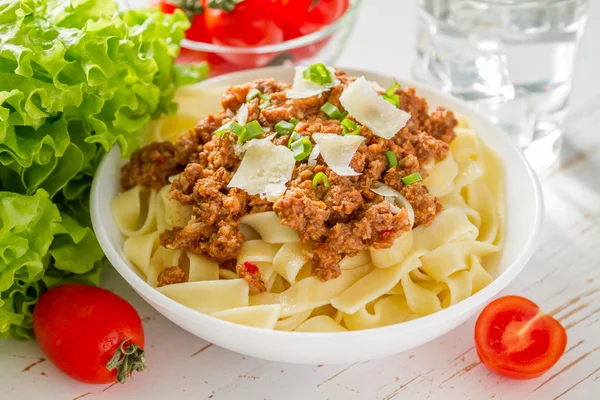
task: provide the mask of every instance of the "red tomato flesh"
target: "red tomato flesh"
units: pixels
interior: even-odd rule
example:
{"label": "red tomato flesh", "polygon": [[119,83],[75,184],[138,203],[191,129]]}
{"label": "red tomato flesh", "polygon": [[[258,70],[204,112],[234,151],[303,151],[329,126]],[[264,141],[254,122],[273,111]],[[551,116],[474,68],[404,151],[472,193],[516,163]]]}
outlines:
{"label": "red tomato flesh", "polygon": [[87,383],[110,383],[116,381],[116,369],[110,370],[105,366],[118,349],[122,341],[129,339],[124,346],[134,344],[144,348],[144,334],[141,320],[134,308],[125,300],[109,291],[101,288],[80,284],[66,284],[51,289],[42,295],[35,307],[33,315],[33,326],[36,339],[42,350],[49,360],[67,375],[79,381]]}
{"label": "red tomato flesh", "polygon": [[530,379],[540,376],[552,367],[557,362],[564,352],[567,341],[566,331],[559,322],[549,315],[544,313],[537,305],[529,300],[519,296],[505,296],[491,302],[482,312],[478,318],[475,327],[475,341],[478,354],[482,362],[491,370],[503,376],[516,379]]}

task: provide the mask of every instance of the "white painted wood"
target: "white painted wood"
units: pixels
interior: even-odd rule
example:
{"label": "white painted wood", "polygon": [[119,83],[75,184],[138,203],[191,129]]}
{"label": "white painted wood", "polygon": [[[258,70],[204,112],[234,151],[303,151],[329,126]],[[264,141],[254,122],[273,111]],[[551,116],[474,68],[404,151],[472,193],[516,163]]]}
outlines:
{"label": "white painted wood", "polygon": [[[135,380],[125,385],[86,385],[75,382],[64,376],[48,362],[35,363],[43,357],[35,342],[0,341],[0,399],[72,399],[84,396],[85,400],[116,399],[243,399],[338,400],[371,399],[514,400],[526,398],[543,400],[592,399],[600,388],[600,81],[597,74],[600,69],[598,42],[600,38],[600,1],[593,0],[587,33],[583,39],[577,63],[571,116],[560,167],[542,180],[546,204],[546,222],[538,251],[520,277],[502,293],[524,294],[553,314],[566,326],[569,339],[567,351],[556,366],[542,377],[528,381],[516,381],[498,377],[481,365],[473,347],[473,319],[440,339],[409,352],[382,359],[354,365],[302,366],[269,362],[242,356],[216,347],[187,333],[157,314],[112,270],[107,271],[104,285],[130,301],[144,319],[149,370],[136,376]],[[340,59],[340,65],[364,68],[404,77],[408,76],[414,45],[414,0],[365,0],[350,44]],[[372,45],[374,37],[384,37],[385,47]]]}

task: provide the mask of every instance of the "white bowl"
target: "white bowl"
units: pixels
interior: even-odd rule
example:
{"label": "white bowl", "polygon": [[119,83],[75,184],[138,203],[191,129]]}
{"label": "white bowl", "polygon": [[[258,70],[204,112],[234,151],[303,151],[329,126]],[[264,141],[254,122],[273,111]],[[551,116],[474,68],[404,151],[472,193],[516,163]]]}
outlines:
{"label": "white bowl", "polygon": [[[432,107],[440,105],[464,115],[486,144],[500,156],[504,164],[506,188],[506,242],[495,280],[488,286],[468,299],[434,314],[399,324],[375,329],[337,333],[301,333],[265,330],[236,324],[214,318],[188,308],[170,299],[148,285],[126,258],[122,251],[123,239],[111,215],[110,204],[112,199],[120,190],[120,167],[122,163],[118,148],[114,148],[103,160],[94,179],[91,196],[91,210],[93,225],[99,241],[110,262],[125,279],[144,299],[164,316],[191,333],[224,348],[251,356],[281,362],[320,364],[356,362],[382,357],[408,350],[432,340],[457,327],[481,309],[516,277],[533,254],[543,215],[542,195],[537,178],[520,151],[498,127],[460,101],[416,84],[400,81],[403,86],[415,86],[420,96],[424,96]],[[213,89],[209,93],[217,93],[216,88],[268,77],[289,81],[293,78],[293,68],[274,67],[233,73],[202,82],[196,87]],[[385,87],[392,83],[392,77],[358,70],[346,69],[350,75],[364,75],[367,79],[376,81]],[[198,108],[186,103],[185,109],[198,114],[218,107],[218,96],[205,99]]]}

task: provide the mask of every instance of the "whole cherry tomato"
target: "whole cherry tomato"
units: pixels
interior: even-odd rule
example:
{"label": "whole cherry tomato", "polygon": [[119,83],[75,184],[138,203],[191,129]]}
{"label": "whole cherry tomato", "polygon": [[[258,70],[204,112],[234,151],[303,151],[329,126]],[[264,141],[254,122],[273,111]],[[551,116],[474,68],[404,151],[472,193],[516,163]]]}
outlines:
{"label": "whole cherry tomato", "polygon": [[79,381],[87,383],[99,383],[124,382],[132,372],[144,370],[144,334],[141,320],[134,308],[122,298],[105,289],[81,284],[65,284],[51,289],[41,296],[33,311],[33,326],[36,339],[40,347],[48,359],[67,375]]}
{"label": "whole cherry tomato", "polygon": [[562,325],[551,316],[542,312],[538,306],[529,300],[519,296],[506,296],[497,299],[487,305],[478,318],[475,327],[475,341],[478,355],[484,364],[493,371],[503,376],[518,379],[530,379],[540,376],[555,364],[565,351],[567,340],[566,332]]}
{"label": "whole cherry tomato", "polygon": [[[214,0],[203,0],[205,20],[208,32],[216,44],[238,47],[251,47],[267,45],[281,42],[283,38],[283,31],[276,21],[280,10],[280,6],[277,0],[246,0],[239,2],[232,0],[218,2]],[[222,3],[222,8],[213,8]],[[229,8],[224,4],[230,4]]]}
{"label": "whole cherry tomato", "polygon": [[349,4],[349,0],[281,0],[281,19],[284,26],[286,40],[309,34],[318,30],[336,21],[348,8]]}

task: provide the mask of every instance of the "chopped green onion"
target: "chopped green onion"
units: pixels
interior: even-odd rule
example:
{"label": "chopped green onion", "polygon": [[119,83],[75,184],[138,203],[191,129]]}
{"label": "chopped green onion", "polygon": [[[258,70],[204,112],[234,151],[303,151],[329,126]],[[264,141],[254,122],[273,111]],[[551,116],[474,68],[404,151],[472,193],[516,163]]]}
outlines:
{"label": "chopped green onion", "polygon": [[322,181],[325,188],[329,188],[330,184],[328,179],[325,173],[321,172],[318,172],[314,177],[312,183],[313,189],[316,189],[319,183]]}
{"label": "chopped green onion", "polygon": [[396,94],[396,90],[400,87],[400,85],[394,78],[394,84],[390,86],[382,96],[385,100],[392,104],[396,107],[400,107],[400,100],[399,95]]}
{"label": "chopped green onion", "polygon": [[397,82],[395,78],[394,79],[394,84],[389,87],[386,91],[386,94],[391,95],[395,94],[397,89],[400,88],[400,84]]}
{"label": "chopped green onion", "polygon": [[292,143],[302,139],[303,136],[297,133],[298,132],[293,132],[290,137],[288,141],[288,147],[291,148]]}
{"label": "chopped green onion", "polygon": [[387,151],[385,154],[387,159],[388,165],[388,169],[391,168],[395,167],[398,165],[396,156],[394,152],[392,151]]}
{"label": "chopped green onion", "polygon": [[244,126],[246,130],[246,133],[243,138],[241,137],[238,138],[238,142],[241,143],[244,141],[253,139],[259,137],[263,135],[264,131],[260,124],[257,120],[251,121],[253,122],[248,123]]}
{"label": "chopped green onion", "polygon": [[394,94],[394,95],[383,94],[382,97],[387,101],[396,107],[399,107],[400,105],[400,101],[399,96]]}
{"label": "chopped green onion", "polygon": [[333,77],[331,73],[324,64],[318,63],[310,66],[303,71],[303,79],[311,81],[321,85],[325,85],[333,83]]}
{"label": "chopped green onion", "polygon": [[299,120],[293,117],[288,121],[291,123],[295,125],[297,125],[299,122]]}
{"label": "chopped green onion", "polygon": [[259,96],[262,94],[258,89],[255,88],[251,90],[247,93],[246,100],[248,102],[252,100],[254,97]]}
{"label": "chopped green onion", "polygon": [[417,182],[421,181],[422,179],[421,175],[417,172],[414,173],[402,178],[403,183],[406,185],[410,185]]}
{"label": "chopped green onion", "polygon": [[263,102],[263,103],[258,106],[259,109],[264,109],[270,105],[271,104],[271,100],[270,97],[259,92],[260,93],[259,96]]}
{"label": "chopped green onion", "polygon": [[353,121],[348,119],[343,119],[341,122],[342,127],[343,131],[343,135],[348,135],[348,134],[352,135],[356,135],[360,134],[358,125]]}
{"label": "chopped green onion", "polygon": [[300,161],[308,157],[312,151],[313,146],[309,138],[303,136],[302,139],[296,141],[291,144],[290,148],[294,155],[295,161]]}
{"label": "chopped green onion", "polygon": [[246,128],[243,126],[234,121],[230,121],[230,122],[222,126],[218,129],[215,132],[216,135],[221,138],[228,132],[231,132],[235,134],[239,137],[242,137],[246,132]]}
{"label": "chopped green onion", "polygon": [[264,94],[260,91],[258,89],[254,88],[247,93],[246,100],[247,102],[251,101],[254,98],[258,96],[263,102],[263,103],[259,105],[259,109],[263,109],[267,107],[271,104],[271,100],[269,96]]}
{"label": "chopped green onion", "polygon": [[319,109],[322,111],[330,118],[335,119],[343,119],[346,115],[347,117],[347,112],[345,115],[334,105],[328,102],[327,102]]}
{"label": "chopped green onion", "polygon": [[290,122],[284,121],[279,121],[274,127],[275,131],[280,135],[290,135],[294,130],[296,125]]}

